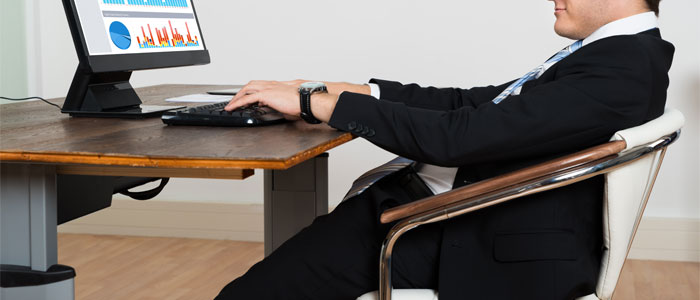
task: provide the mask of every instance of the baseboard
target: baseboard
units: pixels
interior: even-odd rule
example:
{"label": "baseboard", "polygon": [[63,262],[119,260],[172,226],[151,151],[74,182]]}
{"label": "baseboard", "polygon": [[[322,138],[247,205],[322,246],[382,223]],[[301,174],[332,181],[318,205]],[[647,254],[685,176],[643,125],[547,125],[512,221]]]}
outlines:
{"label": "baseboard", "polygon": [[156,201],[139,201],[114,199],[111,207],[58,226],[59,233],[76,233],[145,236],[174,237],[233,240],[262,242],[264,233],[263,222],[264,209],[262,204],[229,204]]}
{"label": "baseboard", "polygon": [[[151,201],[139,201],[114,199],[112,207],[59,226],[59,232],[70,233],[173,237],[251,241],[262,242],[264,233],[263,222],[264,211],[262,204],[234,204]],[[700,262],[700,219],[647,218],[643,219],[628,257],[633,259]]]}
{"label": "baseboard", "polygon": [[641,222],[631,249],[628,258],[633,259],[674,261],[685,261],[700,262],[700,219],[681,219],[644,217]]}

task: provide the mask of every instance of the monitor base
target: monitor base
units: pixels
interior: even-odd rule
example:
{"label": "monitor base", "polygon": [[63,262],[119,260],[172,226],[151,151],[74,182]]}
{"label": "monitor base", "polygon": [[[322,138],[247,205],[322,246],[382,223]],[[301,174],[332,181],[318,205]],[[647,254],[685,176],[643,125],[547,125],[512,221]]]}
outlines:
{"label": "monitor base", "polygon": [[159,117],[166,111],[183,108],[186,106],[167,106],[145,105],[138,106],[122,110],[94,112],[86,111],[61,111],[64,113],[68,113],[72,117],[90,117],[119,118],[140,119],[144,118]]}
{"label": "monitor base", "polygon": [[62,109],[62,112],[74,117],[96,117],[119,118],[139,118],[160,117],[164,111],[182,108],[184,106],[145,106],[129,82],[131,71],[95,73],[81,63],[78,67]]}

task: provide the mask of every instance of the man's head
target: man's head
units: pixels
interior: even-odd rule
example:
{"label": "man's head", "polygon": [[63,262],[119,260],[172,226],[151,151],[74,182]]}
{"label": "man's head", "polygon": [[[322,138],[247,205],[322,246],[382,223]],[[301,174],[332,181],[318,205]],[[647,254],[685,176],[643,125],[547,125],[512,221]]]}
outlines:
{"label": "man's head", "polygon": [[558,35],[572,39],[578,40],[586,37],[605,24],[633,15],[651,10],[658,14],[658,5],[661,0],[547,0],[555,2],[555,15],[557,19],[555,23],[555,31]]}

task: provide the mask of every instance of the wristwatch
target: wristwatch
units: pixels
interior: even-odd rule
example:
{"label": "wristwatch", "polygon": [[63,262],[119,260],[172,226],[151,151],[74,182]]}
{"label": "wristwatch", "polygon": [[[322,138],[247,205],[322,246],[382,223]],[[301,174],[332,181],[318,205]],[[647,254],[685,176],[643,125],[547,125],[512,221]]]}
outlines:
{"label": "wristwatch", "polygon": [[310,99],[311,101],[311,95],[318,92],[323,93],[327,93],[327,88],[325,84],[321,82],[308,82],[301,84],[299,89],[301,114],[300,115],[301,118],[308,123],[313,124],[318,124],[322,122],[315,118],[312,113],[311,108]]}

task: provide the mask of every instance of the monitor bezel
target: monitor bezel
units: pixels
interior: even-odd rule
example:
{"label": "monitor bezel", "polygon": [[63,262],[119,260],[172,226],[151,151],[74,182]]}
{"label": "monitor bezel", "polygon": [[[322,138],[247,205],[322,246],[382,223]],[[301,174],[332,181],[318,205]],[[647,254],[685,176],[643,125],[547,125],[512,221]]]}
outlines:
{"label": "monitor bezel", "polygon": [[94,55],[90,55],[85,37],[83,31],[75,0],[63,0],[64,7],[71,32],[80,63],[88,67],[93,73],[99,73],[121,71],[131,71],[208,64],[210,62],[210,57],[197,15],[194,0],[190,0],[197,25],[200,30],[200,40],[204,49],[200,50],[150,53],[126,54]]}

